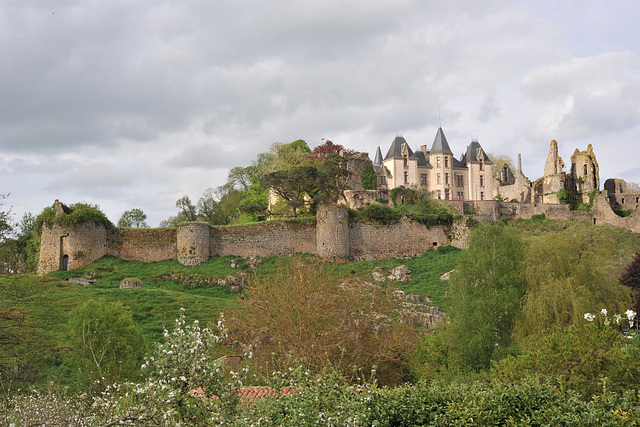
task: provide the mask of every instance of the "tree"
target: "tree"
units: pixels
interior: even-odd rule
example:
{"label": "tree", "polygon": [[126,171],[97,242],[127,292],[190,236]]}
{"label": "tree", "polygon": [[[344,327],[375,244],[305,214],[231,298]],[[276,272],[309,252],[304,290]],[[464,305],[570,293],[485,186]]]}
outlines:
{"label": "tree", "polygon": [[605,307],[610,312],[623,312],[630,306],[629,290],[619,283],[620,261],[626,257],[628,249],[620,243],[618,234],[607,228],[595,227],[584,224],[572,224],[564,230],[553,233],[547,233],[532,240],[526,249],[522,266],[523,277],[527,285],[527,293],[523,299],[522,311],[516,322],[516,338],[520,344],[538,338],[545,329],[553,327],[581,326],[584,322],[583,313],[597,311]]}
{"label": "tree", "polygon": [[331,140],[323,139],[324,143],[317,146],[310,152],[309,158],[313,160],[319,160],[321,161],[331,154],[337,154],[339,155],[342,151],[346,156],[350,156],[356,154],[355,150],[346,149],[340,144],[334,144]]}
{"label": "tree", "polygon": [[634,181],[630,181],[628,182],[627,183],[627,191],[630,192],[640,193],[640,183]]}
{"label": "tree", "polygon": [[176,207],[180,210],[178,215],[182,220],[186,222],[190,222],[197,221],[198,219],[196,206],[191,203],[190,197],[186,195],[176,201]]}
{"label": "tree", "polygon": [[386,383],[399,382],[406,373],[415,338],[413,326],[396,321],[399,302],[393,298],[393,289],[356,281],[333,274],[324,265],[306,259],[302,262],[293,261],[291,266],[264,277],[257,277],[249,283],[240,307],[230,320],[231,336],[237,343],[254,345],[253,363],[257,366],[275,370],[284,370],[300,361],[315,374],[327,367],[336,367],[346,376],[354,373],[353,368],[361,368],[366,375],[375,365],[378,379]]}
{"label": "tree", "polygon": [[[11,219],[11,209],[6,210],[0,209],[0,240],[4,239],[12,230]],[[0,201],[5,199],[9,197],[9,194],[0,194]],[[4,202],[0,202],[0,208],[4,207]]]}
{"label": "tree", "polygon": [[279,143],[273,143],[268,153],[260,153],[252,165],[255,169],[254,172],[256,177],[260,180],[269,173],[286,169],[303,164],[311,152],[308,146],[304,140],[299,139],[287,144]]}
{"label": "tree", "polygon": [[513,174],[516,174],[517,172],[513,159],[509,156],[505,155],[493,154],[487,154],[493,163],[492,172],[492,178],[496,180],[500,180],[500,177],[502,172],[502,168],[505,164],[509,167]]}
{"label": "tree", "polygon": [[71,311],[69,321],[69,330],[71,350],[67,364],[71,367],[78,378],[80,384],[90,387],[98,381],[105,386],[121,380],[133,380],[138,375],[146,350],[142,333],[133,321],[131,313],[120,303],[109,303],[102,301],[90,300]]}
{"label": "tree", "polygon": [[[636,313],[640,313],[640,252],[636,252],[632,261],[625,269],[620,279],[621,284],[630,288],[633,293],[633,302],[632,308]],[[637,316],[635,322],[639,322]]]}
{"label": "tree", "polygon": [[141,209],[135,208],[134,209],[128,210],[124,212],[118,221],[117,226],[122,227],[132,228],[134,227],[138,228],[143,227],[148,227],[148,224],[146,222],[147,216]]}
{"label": "tree", "polygon": [[271,172],[263,177],[262,184],[264,187],[271,188],[274,192],[285,200],[292,210],[293,218],[297,217],[297,212],[299,208],[305,204],[305,196],[311,196],[321,189],[326,188],[326,175],[322,173],[316,168],[312,166],[296,166],[290,169]]}
{"label": "tree", "polygon": [[361,177],[362,185],[365,190],[377,190],[377,176],[373,167],[372,163],[368,162],[362,169]]}
{"label": "tree", "polygon": [[520,307],[520,301],[526,290],[525,284],[521,276],[519,266],[523,256],[523,242],[513,233],[497,222],[474,229],[469,238],[469,249],[460,262],[452,279],[450,291],[451,300],[452,330],[457,351],[466,365],[476,369],[487,368],[492,358],[499,358],[512,344],[512,335],[515,319]]}

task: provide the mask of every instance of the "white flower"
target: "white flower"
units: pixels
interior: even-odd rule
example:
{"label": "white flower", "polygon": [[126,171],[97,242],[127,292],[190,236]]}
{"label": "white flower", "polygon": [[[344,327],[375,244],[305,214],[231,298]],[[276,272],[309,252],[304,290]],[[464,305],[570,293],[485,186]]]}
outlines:
{"label": "white flower", "polygon": [[637,313],[634,311],[630,309],[626,311],[626,313],[627,319],[631,321],[635,318]]}
{"label": "white flower", "polygon": [[589,313],[585,313],[584,315],[584,319],[590,322],[592,322],[595,318],[595,316],[593,314]]}
{"label": "white flower", "polygon": [[607,315],[607,311],[606,308],[602,308],[604,309],[600,309],[602,310],[600,311],[602,315],[606,316]]}

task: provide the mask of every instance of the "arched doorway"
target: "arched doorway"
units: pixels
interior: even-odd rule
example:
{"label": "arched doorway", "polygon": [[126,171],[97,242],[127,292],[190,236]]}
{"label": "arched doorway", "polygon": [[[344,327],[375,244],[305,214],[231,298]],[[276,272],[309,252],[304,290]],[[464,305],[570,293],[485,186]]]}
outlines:
{"label": "arched doorway", "polygon": [[62,258],[62,262],[61,269],[65,271],[69,270],[68,269],[69,257],[66,253]]}

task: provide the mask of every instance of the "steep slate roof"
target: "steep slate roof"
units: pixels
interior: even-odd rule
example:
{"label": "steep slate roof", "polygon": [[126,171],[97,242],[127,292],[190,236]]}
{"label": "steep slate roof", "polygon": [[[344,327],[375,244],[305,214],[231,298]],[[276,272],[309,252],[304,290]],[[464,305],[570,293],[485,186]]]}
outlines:
{"label": "steep slate roof", "polygon": [[407,144],[408,153],[409,157],[413,157],[413,152],[410,148],[404,137],[400,136],[396,136],[391,145],[388,152],[384,158],[386,160],[393,158],[403,158],[402,152],[402,148],[403,144]]}
{"label": "steep slate roof", "polygon": [[418,166],[422,166],[431,167],[428,160],[425,155],[425,153],[420,150],[419,150],[414,153],[414,157],[417,158],[417,164]]}
{"label": "steep slate roof", "polygon": [[468,146],[466,152],[463,156],[461,160],[463,164],[472,163],[479,163],[477,156],[478,149],[482,149],[483,158],[483,162],[489,164],[493,163],[489,158],[484,150],[481,146],[478,141],[472,141]]}
{"label": "steep slate roof", "polygon": [[375,158],[373,164],[374,165],[378,166],[382,165],[382,156],[381,151],[379,146],[378,146],[376,151]]}
{"label": "steep slate roof", "polygon": [[438,153],[447,154],[453,154],[450,148],[443,131],[441,127],[439,127],[430,152],[432,154],[440,154]]}

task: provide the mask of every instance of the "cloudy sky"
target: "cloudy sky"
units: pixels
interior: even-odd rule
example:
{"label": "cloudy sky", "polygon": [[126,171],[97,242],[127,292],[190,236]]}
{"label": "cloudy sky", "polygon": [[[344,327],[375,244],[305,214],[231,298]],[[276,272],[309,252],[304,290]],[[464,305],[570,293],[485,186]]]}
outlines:
{"label": "cloudy sky", "polygon": [[595,1],[587,0],[522,1],[492,0],[289,0],[55,0],[0,0],[0,193],[12,193],[7,201],[18,218],[25,212],[37,214],[57,198],[66,203],[85,202],[99,205],[114,223],[126,209],[143,208],[152,227],[176,212],[175,201],[186,194],[196,201],[206,189],[224,184],[229,167],[249,165],[258,153],[267,151],[272,143],[304,139],[312,148],[325,138],[372,155],[379,144],[384,152],[397,134],[402,134],[413,147],[432,143],[440,122],[455,154],[476,137],[487,152],[522,157],[524,173],[533,180],[541,176],[550,140],[555,139],[567,164],[574,149],[593,144],[601,169],[601,182],[612,176],[640,182],[640,33],[638,22],[640,3],[636,0]]}

